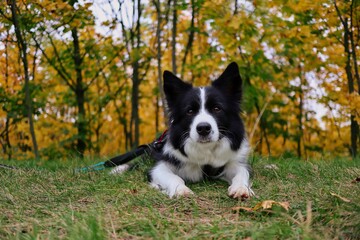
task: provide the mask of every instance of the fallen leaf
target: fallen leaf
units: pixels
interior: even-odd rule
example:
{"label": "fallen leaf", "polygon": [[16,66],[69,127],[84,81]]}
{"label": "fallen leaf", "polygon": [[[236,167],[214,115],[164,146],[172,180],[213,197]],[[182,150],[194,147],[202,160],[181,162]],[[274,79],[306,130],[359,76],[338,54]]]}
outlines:
{"label": "fallen leaf", "polygon": [[342,200],[343,201],[348,203],[352,201],[335,193],[330,192],[330,195],[334,196]]}
{"label": "fallen leaf", "polygon": [[256,204],[253,208],[246,207],[242,207],[240,206],[232,208],[233,211],[237,211],[242,210],[247,212],[251,212],[261,210],[265,210],[272,209],[273,205],[277,205],[281,207],[287,211],[289,210],[290,206],[289,202],[278,202],[271,200],[266,200]]}
{"label": "fallen leaf", "polygon": [[288,211],[290,207],[290,203],[288,202],[278,202],[277,204],[279,205],[287,211]]}
{"label": "fallen leaf", "polygon": [[266,200],[264,201],[259,203],[255,205],[253,209],[255,210],[264,209],[271,209],[273,204],[276,202],[272,200]]}
{"label": "fallen leaf", "polygon": [[273,206],[276,205],[280,206],[287,211],[289,210],[290,204],[287,202],[278,202],[271,200],[266,200],[264,201],[259,203],[254,206],[253,210],[255,211],[260,209],[264,209],[264,210],[268,209],[272,209]]}

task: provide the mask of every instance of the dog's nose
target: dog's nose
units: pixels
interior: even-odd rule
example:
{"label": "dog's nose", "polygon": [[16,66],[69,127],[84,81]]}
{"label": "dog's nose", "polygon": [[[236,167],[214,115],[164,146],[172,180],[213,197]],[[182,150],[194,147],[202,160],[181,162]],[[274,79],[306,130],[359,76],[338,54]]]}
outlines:
{"label": "dog's nose", "polygon": [[198,124],[196,128],[197,131],[199,135],[204,136],[210,135],[209,134],[211,131],[211,126],[210,124],[205,122],[202,122]]}

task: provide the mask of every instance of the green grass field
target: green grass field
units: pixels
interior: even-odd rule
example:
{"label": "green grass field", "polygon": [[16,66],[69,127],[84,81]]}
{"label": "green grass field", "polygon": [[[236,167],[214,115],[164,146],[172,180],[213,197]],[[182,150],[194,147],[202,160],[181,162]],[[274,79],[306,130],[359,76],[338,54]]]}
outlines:
{"label": "green grass field", "polygon": [[[189,185],[196,195],[188,198],[170,199],[165,195],[149,187],[147,183],[146,174],[151,165],[148,161],[139,164],[137,168],[120,176],[110,176],[107,171],[83,174],[74,174],[72,170],[76,167],[94,163],[98,161],[51,161],[42,163],[11,161],[0,161],[20,168],[15,170],[0,168],[0,239],[360,239],[360,182],[353,181],[360,176],[360,161],[342,160],[308,162],[294,159],[282,159],[272,160],[256,158],[251,161],[254,171],[252,180],[253,188],[257,196],[243,202],[231,199],[227,195],[227,184],[221,181],[206,181]],[[266,200],[273,200],[277,202],[287,202],[291,205],[289,211],[275,206],[269,210],[245,211],[236,207],[250,208]]]}

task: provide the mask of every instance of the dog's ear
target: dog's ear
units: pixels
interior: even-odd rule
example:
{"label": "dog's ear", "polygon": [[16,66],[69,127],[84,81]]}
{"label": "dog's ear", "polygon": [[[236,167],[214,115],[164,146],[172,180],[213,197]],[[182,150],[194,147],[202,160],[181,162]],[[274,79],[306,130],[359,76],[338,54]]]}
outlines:
{"label": "dog's ear", "polygon": [[222,92],[227,96],[232,97],[233,100],[240,102],[242,97],[242,80],[240,75],[238,66],[236,62],[231,62],[228,66],[224,71],[219,78],[212,83],[212,86],[218,89]]}
{"label": "dog's ear", "polygon": [[164,81],[164,91],[169,108],[178,102],[176,101],[178,97],[180,97],[186,92],[192,88],[192,85],[183,81],[171,72],[169,71],[164,71],[163,77]]}

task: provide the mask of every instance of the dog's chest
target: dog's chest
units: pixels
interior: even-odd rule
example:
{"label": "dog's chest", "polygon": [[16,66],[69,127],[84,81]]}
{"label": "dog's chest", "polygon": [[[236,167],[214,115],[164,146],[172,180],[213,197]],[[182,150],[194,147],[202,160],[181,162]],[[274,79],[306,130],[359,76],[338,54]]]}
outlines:
{"label": "dog's chest", "polygon": [[221,145],[214,146],[206,145],[197,146],[197,144],[192,145],[188,144],[185,149],[187,156],[186,160],[183,164],[178,170],[178,174],[183,178],[190,181],[197,182],[205,177],[216,178],[220,176],[224,170],[228,162],[233,159],[233,155],[231,150],[225,146]]}
{"label": "dog's chest", "polygon": [[216,143],[202,144],[195,143],[186,144],[185,149],[187,156],[187,162],[195,164],[200,166],[209,165],[215,168],[224,166],[227,163],[235,156],[235,152],[231,150],[230,145],[227,140],[222,140]]}

